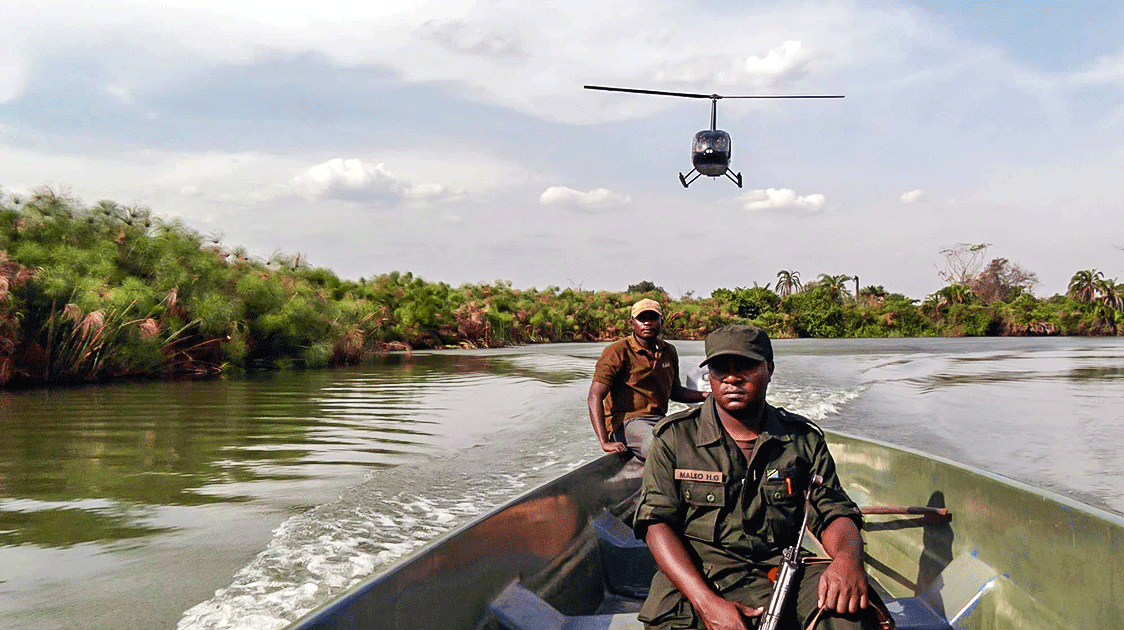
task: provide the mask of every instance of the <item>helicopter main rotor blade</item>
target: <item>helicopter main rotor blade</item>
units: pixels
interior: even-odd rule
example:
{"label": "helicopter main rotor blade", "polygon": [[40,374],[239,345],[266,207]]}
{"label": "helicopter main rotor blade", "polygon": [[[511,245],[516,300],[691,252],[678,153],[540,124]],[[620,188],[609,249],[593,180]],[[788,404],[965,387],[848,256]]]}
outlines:
{"label": "helicopter main rotor blade", "polygon": [[721,98],[723,97],[711,94],[690,93],[653,90],[612,87],[585,85],[585,89],[608,91],[645,94],[675,96],[691,98]]}
{"label": "helicopter main rotor blade", "polygon": [[775,99],[798,98],[844,98],[844,95],[741,95],[727,96],[716,94],[707,94],[641,89],[584,85],[585,89],[631,93],[674,96],[692,98],[702,98],[715,100],[726,98],[749,99]]}
{"label": "helicopter main rotor blade", "polygon": [[796,98],[814,98],[818,99],[833,98],[844,98],[846,95],[737,95],[735,96],[716,96],[719,98],[744,99],[773,99]]}

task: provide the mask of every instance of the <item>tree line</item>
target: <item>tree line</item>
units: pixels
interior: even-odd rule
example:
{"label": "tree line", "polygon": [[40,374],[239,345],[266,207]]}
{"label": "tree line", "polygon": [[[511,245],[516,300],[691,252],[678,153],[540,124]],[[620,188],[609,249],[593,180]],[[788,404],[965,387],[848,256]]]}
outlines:
{"label": "tree line", "polygon": [[1095,269],[1077,271],[1066,294],[1040,299],[1030,292],[1037,278],[1004,258],[985,260],[987,244],[959,245],[943,252],[949,264],[942,276],[949,284],[921,301],[872,285],[861,287],[854,276],[823,274],[805,283],[797,270],[781,270],[774,285],[717,289],[706,299],[687,295],[675,300],[656,284],[645,280],[620,293],[566,288],[516,289],[507,281],[454,287],[396,271],[354,281],[339,278],[329,269],[312,267],[298,255],[258,259],[145,209],[103,201],[90,206],[44,188],[25,198],[0,194],[0,387],[83,382],[128,377],[211,375],[228,371],[355,364],[369,361],[388,351],[424,348],[487,347],[545,342],[606,341],[628,333],[629,305],[645,296],[665,303],[665,335],[679,339],[700,339],[714,329],[732,323],[755,323],[777,337],[890,337],[1012,335],[1117,335],[1124,323],[1121,287]]}

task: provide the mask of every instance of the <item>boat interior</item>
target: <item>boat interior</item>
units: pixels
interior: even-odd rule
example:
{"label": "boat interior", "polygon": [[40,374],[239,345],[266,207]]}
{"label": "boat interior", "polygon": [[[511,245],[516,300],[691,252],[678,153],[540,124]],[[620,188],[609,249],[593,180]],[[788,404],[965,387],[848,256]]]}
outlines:
{"label": "boat interior", "polygon": [[[637,616],[657,567],[644,541],[636,539],[627,522],[635,508],[634,495],[621,504],[605,509],[590,522],[588,535],[580,536],[573,548],[560,555],[540,572],[514,580],[490,603],[478,630],[605,630],[644,629]],[[941,630],[953,627],[942,611],[948,608],[965,609],[984,591],[993,576],[986,571],[976,571],[975,581],[959,580],[953,585],[934,581],[923,593],[908,597],[894,597],[874,583],[893,619],[892,626],[904,630]],[[942,509],[877,507],[882,524],[895,531],[911,527],[938,528],[952,518],[947,510]],[[806,550],[811,554],[823,554],[813,540]]]}
{"label": "boat interior", "polygon": [[[898,629],[947,629],[968,630],[1124,628],[1124,576],[1117,562],[1124,547],[1124,517],[1036,488],[932,456],[857,437],[829,433],[830,447],[846,491],[864,510],[863,531],[867,571]],[[290,630],[430,630],[434,628],[490,630],[577,630],[642,628],[636,616],[656,567],[650,553],[629,527],[642,467],[606,454],[445,535],[385,573],[367,579],[290,626]],[[808,551],[823,555],[806,536]]]}

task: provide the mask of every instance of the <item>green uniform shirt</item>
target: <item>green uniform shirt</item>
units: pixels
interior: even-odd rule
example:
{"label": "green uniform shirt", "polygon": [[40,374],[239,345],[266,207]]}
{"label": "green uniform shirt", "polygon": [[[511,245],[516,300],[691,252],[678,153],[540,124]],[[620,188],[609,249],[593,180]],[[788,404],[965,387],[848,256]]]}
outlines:
{"label": "green uniform shirt", "polygon": [[[809,528],[818,539],[831,520],[843,516],[853,518],[861,529],[861,512],[842,489],[820,428],[805,418],[765,404],[765,421],[749,461],[721,426],[712,396],[700,406],[668,417],[655,426],[651,452],[645,464],[640,500],[634,524],[637,537],[643,538],[650,523],[666,522],[683,540],[697,566],[716,591],[730,597],[729,590],[743,588],[753,575],[762,575],[766,567],[776,565],[783,548],[795,544],[803,513],[803,494],[813,473],[823,476],[823,485],[812,490]],[[651,590],[639,616],[642,622],[655,622],[690,605],[661,570],[653,579]]]}
{"label": "green uniform shirt", "polygon": [[605,401],[605,414],[606,430],[611,434],[622,427],[625,419],[636,417],[664,416],[667,412],[669,399],[673,388],[679,381],[679,360],[675,347],[660,339],[655,350],[649,350],[640,344],[632,334],[626,338],[613,342],[605,348],[596,364],[593,380],[609,386],[609,393]]}

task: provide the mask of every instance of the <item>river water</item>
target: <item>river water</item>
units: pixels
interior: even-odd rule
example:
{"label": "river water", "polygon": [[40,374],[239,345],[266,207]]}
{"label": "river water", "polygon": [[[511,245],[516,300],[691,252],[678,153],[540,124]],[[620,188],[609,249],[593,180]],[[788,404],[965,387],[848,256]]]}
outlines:
{"label": "river water", "polygon": [[[0,627],[11,630],[277,629],[361,579],[386,568],[414,548],[527,490],[600,455],[585,411],[585,394],[601,344],[559,344],[506,349],[395,355],[370,368],[256,376],[204,382],[123,384],[26,392],[0,392]],[[871,437],[956,460],[1072,497],[1101,508],[1124,514],[1124,405],[1124,339],[1018,339],[777,340],[777,369],[768,394],[771,402],[809,416],[827,429]],[[676,342],[685,374],[702,359],[702,342]]]}

